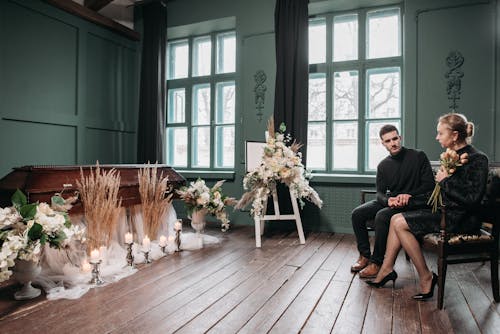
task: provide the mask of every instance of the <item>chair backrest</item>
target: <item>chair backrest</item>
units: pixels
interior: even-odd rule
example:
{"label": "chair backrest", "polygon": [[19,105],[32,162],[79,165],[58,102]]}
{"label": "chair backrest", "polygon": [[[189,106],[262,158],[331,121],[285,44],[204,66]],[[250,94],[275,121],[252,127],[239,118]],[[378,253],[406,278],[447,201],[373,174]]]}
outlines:
{"label": "chair backrest", "polygon": [[482,202],[482,213],[484,221],[490,221],[494,223],[492,227],[492,234],[495,239],[498,239],[500,230],[500,166],[500,162],[492,162],[489,166],[488,178],[485,195]]}

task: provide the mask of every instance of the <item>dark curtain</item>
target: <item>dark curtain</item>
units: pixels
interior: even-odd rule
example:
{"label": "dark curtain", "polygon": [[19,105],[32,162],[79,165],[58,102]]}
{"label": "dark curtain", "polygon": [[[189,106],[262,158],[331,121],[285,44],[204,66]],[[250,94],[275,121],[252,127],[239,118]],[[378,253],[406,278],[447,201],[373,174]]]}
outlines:
{"label": "dark curtain", "polygon": [[139,107],[137,158],[137,163],[154,162],[164,163],[165,147],[165,108],[166,76],[165,72],[166,60],[167,9],[165,5],[162,1],[153,1],[142,6],[143,20],[143,37]]}
{"label": "dark curtain", "polygon": [[[276,129],[283,121],[287,128],[286,132],[291,134],[293,138],[305,145],[301,148],[303,165],[306,161],[307,128],[308,110],[308,0],[276,0],[275,17],[276,73],[275,97],[274,114],[275,125]],[[285,214],[293,212],[288,187],[278,183],[277,193],[281,213]],[[295,229],[295,225],[287,221],[276,221],[269,225],[268,232]],[[272,205],[268,205],[268,210],[272,207]]]}
{"label": "dark curtain", "polygon": [[277,68],[276,76],[274,116],[276,129],[284,121],[288,131],[296,140],[304,145],[301,150],[304,164],[306,160],[308,105],[308,0],[276,0],[275,17],[276,61]]}

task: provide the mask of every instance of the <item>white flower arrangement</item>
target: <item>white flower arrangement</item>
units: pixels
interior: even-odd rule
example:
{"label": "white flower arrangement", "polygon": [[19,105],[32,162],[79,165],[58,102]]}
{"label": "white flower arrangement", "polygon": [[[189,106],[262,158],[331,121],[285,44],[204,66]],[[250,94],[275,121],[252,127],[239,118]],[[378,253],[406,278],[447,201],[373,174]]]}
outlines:
{"label": "white flower arrangement", "polygon": [[225,180],[218,181],[211,189],[206,185],[204,180],[198,179],[197,181],[191,182],[189,187],[183,187],[177,191],[180,197],[185,203],[189,217],[195,211],[206,210],[208,213],[213,215],[221,221],[222,231],[228,231],[230,221],[224,208],[228,205],[234,205],[236,202],[234,198],[228,197],[222,193],[222,185]]}
{"label": "white flower arrangement", "polygon": [[275,189],[277,183],[285,183],[289,188],[293,197],[297,198],[302,209],[304,205],[303,199],[307,199],[320,208],[322,207],[322,201],[317,193],[310,185],[306,177],[307,173],[302,161],[301,153],[298,151],[302,145],[295,142],[288,146],[287,144],[292,140],[289,134],[285,136],[286,127],[282,122],[279,131],[275,133],[273,120],[268,121],[268,131],[269,135],[263,150],[262,161],[260,165],[246,174],[243,180],[243,186],[246,191],[236,206],[236,208],[241,209],[245,207],[251,202],[252,204],[251,215],[261,216],[265,213],[267,200]]}
{"label": "white flower arrangement", "polygon": [[67,245],[72,238],[79,239],[83,238],[84,230],[76,225],[72,225],[66,212],[53,210],[54,208],[67,207],[69,202],[77,198],[71,198],[65,201],[60,195],[52,196],[52,207],[45,203],[34,203],[28,204],[26,197],[21,191],[17,190],[12,198],[13,207],[0,208],[0,282],[8,279],[12,274],[11,270],[15,265],[16,259],[38,262],[40,258],[42,248],[46,243],[51,247],[59,249]]}

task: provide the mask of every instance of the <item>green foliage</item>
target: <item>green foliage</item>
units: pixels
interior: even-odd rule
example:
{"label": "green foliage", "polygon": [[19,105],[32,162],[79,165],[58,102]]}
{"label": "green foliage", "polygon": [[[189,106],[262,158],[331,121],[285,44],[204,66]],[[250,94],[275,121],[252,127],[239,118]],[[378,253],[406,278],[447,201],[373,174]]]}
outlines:
{"label": "green foliage", "polygon": [[62,231],[60,231],[54,236],[49,236],[50,243],[50,247],[58,249],[63,241],[67,238],[66,234]]}
{"label": "green foliage", "polygon": [[20,214],[26,222],[27,221],[33,219],[35,216],[37,211],[37,207],[38,203],[34,203],[30,204],[27,204],[20,207],[19,212]]}
{"label": "green foliage", "polygon": [[55,195],[51,197],[51,201],[52,205],[51,206],[53,207],[57,205],[59,206],[63,206],[65,204],[65,200],[59,195]]}
{"label": "green foliage", "polygon": [[30,230],[28,232],[28,237],[32,240],[33,240],[42,239],[40,238],[44,235],[43,233],[43,229],[42,225],[38,224],[39,223],[34,223]]}
{"label": "green foliage", "polygon": [[21,207],[27,204],[27,199],[23,192],[18,189],[17,189],[15,193],[13,195],[11,199],[12,203],[17,210],[19,211]]}
{"label": "green foliage", "polygon": [[284,133],[286,130],[286,126],[284,122],[282,122],[279,127],[279,132]]}

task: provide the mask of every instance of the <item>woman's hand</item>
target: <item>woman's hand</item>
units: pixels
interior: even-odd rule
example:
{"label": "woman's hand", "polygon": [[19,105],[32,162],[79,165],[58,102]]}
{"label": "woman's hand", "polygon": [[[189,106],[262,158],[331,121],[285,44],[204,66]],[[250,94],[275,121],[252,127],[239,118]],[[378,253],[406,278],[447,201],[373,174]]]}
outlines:
{"label": "woman's hand", "polygon": [[437,172],[435,178],[436,182],[440,182],[444,179],[448,177],[449,175],[445,168],[442,165],[439,170]]}

